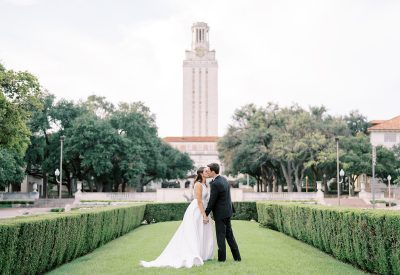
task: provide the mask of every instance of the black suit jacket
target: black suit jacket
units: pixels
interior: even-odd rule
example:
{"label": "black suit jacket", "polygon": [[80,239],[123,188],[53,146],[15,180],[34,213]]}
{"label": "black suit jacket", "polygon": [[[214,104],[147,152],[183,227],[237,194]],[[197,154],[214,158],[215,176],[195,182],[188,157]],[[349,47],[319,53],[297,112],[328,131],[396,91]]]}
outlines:
{"label": "black suit jacket", "polygon": [[207,207],[205,211],[207,216],[208,216],[211,211],[213,212],[214,219],[222,219],[232,217],[233,211],[233,207],[231,199],[230,191],[230,187],[228,181],[222,176],[218,175],[215,179],[211,184],[211,189],[210,198]]}

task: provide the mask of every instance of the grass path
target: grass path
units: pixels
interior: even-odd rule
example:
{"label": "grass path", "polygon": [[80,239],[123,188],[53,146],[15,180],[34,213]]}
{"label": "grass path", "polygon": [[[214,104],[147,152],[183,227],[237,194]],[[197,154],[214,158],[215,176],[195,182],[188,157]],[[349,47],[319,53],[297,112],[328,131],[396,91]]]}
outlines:
{"label": "grass path", "polygon": [[342,274],[363,274],[361,271],[347,264],[343,263],[312,247],[278,232],[259,227],[258,223],[243,221],[233,221],[233,228],[242,256],[242,262],[234,262],[228,249],[227,254],[227,262],[219,263],[215,260],[206,262],[203,266],[190,269],[156,268],[144,268],[139,266],[139,260],[153,260],[160,254],[177,228],[180,222],[166,222],[142,226],[126,235],[103,246],[92,253],[77,259],[54,270],[50,274]]}

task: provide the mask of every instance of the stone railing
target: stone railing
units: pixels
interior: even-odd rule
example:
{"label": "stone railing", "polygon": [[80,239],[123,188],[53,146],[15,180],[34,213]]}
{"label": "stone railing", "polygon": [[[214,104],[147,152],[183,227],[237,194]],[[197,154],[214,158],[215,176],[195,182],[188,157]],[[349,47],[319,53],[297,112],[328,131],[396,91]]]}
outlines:
{"label": "stone railing", "polygon": [[[88,200],[91,201],[95,200],[124,201],[145,201],[168,202],[182,202],[191,201],[193,198],[193,189],[177,188],[162,188],[155,191],[157,192],[138,192],[116,193],[84,193],[80,192],[75,194],[76,202]],[[249,201],[272,200],[318,200],[318,193],[314,192],[305,193],[289,192],[265,193],[247,192],[243,192],[243,189],[231,189],[231,195],[232,201]]]}
{"label": "stone railing", "polygon": [[286,200],[290,201],[303,200],[317,200],[318,198],[318,193],[316,192],[285,192],[267,193],[261,192],[263,193],[249,192],[244,192],[243,195],[243,201],[251,201],[272,200]]}
{"label": "stone railing", "polygon": [[156,201],[156,193],[154,192],[108,192],[110,193],[104,192],[98,192],[100,193],[92,192],[94,193],[86,192],[81,192],[79,196],[75,196],[77,200],[79,198],[80,201],[85,200],[94,200],[127,201]]}
{"label": "stone railing", "polygon": [[3,192],[5,193],[0,193],[0,201],[36,201],[38,198],[39,200],[39,193],[37,192],[21,193],[23,192]]}

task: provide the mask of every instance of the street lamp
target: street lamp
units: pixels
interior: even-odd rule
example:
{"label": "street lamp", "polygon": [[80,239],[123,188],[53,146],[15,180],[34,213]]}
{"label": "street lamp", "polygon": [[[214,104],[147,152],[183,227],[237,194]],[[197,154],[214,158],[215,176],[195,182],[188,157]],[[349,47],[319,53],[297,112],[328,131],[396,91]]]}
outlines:
{"label": "street lamp", "polygon": [[391,207],[391,177],[389,174],[387,178],[388,180],[388,185],[389,199],[389,207]]}
{"label": "street lamp", "polygon": [[61,189],[61,185],[60,187],[61,180],[58,180],[57,177],[61,176],[60,175],[60,170],[57,168],[54,173],[56,177],[56,181],[58,183],[59,187],[59,189]]}
{"label": "street lamp", "polygon": [[339,173],[341,180],[339,183],[341,187],[342,182],[343,184],[345,180],[344,175],[345,177],[345,173],[343,169],[341,169]]}
{"label": "street lamp", "polygon": [[338,206],[340,206],[340,191],[339,174],[339,139],[337,136],[335,139],[336,143],[336,147],[337,163],[337,190],[338,202]]}
{"label": "street lamp", "polygon": [[372,193],[373,209],[375,209],[375,203],[376,205],[375,196],[375,174],[376,156],[376,147],[374,146],[372,146],[372,180],[371,185]]}
{"label": "street lamp", "polygon": [[[63,144],[65,137],[66,136],[60,136],[61,147],[60,148],[60,169],[56,169],[55,173],[56,177],[56,180],[59,185],[59,199],[63,198],[62,197],[61,195],[62,183],[62,169],[63,151]],[[57,179],[58,175],[59,177],[60,176],[58,181]]]}

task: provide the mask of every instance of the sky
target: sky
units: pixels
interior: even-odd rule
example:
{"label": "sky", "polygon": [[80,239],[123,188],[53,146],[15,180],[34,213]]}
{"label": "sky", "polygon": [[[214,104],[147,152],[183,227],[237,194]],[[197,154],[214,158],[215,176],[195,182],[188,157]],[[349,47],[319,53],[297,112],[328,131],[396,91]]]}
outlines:
{"label": "sky", "polygon": [[400,1],[390,0],[314,0],[215,1],[207,0],[62,0],[0,0],[0,62],[8,69],[29,71],[38,77],[42,86],[59,99],[82,100],[93,94],[106,97],[112,103],[141,101],[155,113],[160,137],[182,135],[182,64],[185,53],[191,46],[191,27],[194,22],[206,22],[210,27],[210,48],[215,49],[219,67],[219,136],[224,135],[235,110],[246,104],[252,103],[263,106],[272,101],[284,107],[296,103],[305,108],[324,105],[332,115],[346,115],[352,110],[358,110],[370,120],[392,118],[400,114]]}

